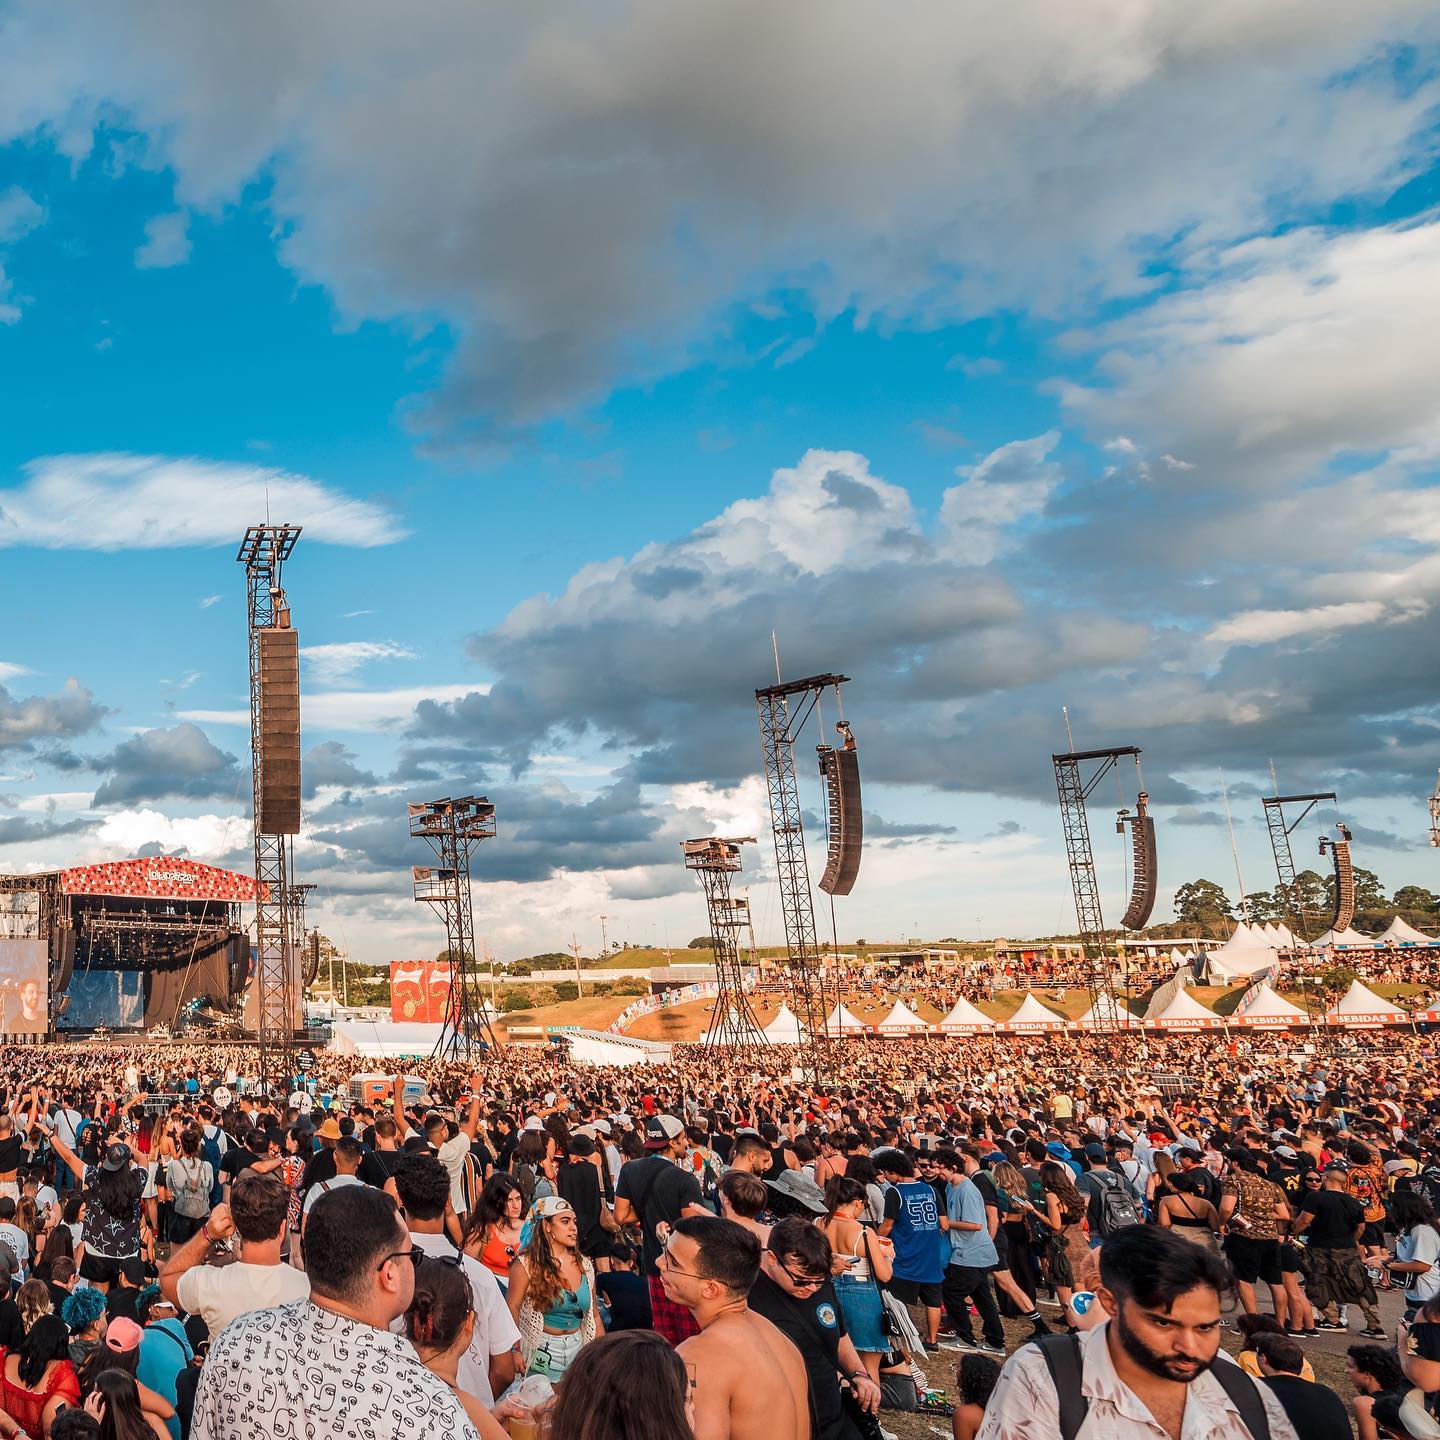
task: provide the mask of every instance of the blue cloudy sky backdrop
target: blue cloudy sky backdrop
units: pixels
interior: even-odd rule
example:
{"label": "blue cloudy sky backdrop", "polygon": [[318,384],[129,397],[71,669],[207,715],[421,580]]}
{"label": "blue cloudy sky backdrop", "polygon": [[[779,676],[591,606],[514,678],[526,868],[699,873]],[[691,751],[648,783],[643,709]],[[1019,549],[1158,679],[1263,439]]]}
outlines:
{"label": "blue cloudy sky backdrop", "polygon": [[[845,670],[874,838],[841,935],[1037,933],[1071,923],[1049,762],[1068,703],[1079,744],[1139,743],[1160,820],[1165,889],[1203,872],[1234,887],[1217,774],[1229,780],[1247,889],[1272,883],[1257,801],[1273,758],[1288,789],[1337,788],[1364,862],[1392,885],[1435,881],[1423,806],[1438,761],[1434,606],[1440,594],[1440,188],[1440,18],[1424,3],[1007,4],[576,4],[561,10],[468,3],[97,7],[12,0],[0,10],[0,869],[14,870],[163,849],[244,868],[249,848],[241,532],[266,513],[306,527],[288,576],[304,651],[307,818],[299,869],[319,884],[320,923],[366,959],[438,949],[434,920],[410,902],[403,801],[462,787],[490,793],[502,834],[483,851],[476,925],[503,959],[580,937],[682,943],[704,926],[679,839],[763,824],[752,688],[768,678],[773,625],[787,674]],[[763,939],[781,934],[763,845],[750,862]],[[1108,790],[1095,818],[1113,906],[1122,885]]]}

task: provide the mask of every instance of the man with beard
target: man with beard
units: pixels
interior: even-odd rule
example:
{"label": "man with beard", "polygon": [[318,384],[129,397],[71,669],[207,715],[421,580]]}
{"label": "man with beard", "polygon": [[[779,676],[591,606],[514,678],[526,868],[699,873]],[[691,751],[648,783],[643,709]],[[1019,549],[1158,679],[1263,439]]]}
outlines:
{"label": "man with beard", "polygon": [[1137,1225],[1117,1230],[1101,1246],[1099,1301],[1111,1318],[1079,1337],[1054,1336],[1021,1348],[1005,1364],[976,1440],[1155,1440],[1156,1434],[1202,1436],[1209,1440],[1298,1440],[1277,1396],[1219,1355],[1222,1298],[1232,1287],[1231,1271],[1219,1255],[1157,1226]]}

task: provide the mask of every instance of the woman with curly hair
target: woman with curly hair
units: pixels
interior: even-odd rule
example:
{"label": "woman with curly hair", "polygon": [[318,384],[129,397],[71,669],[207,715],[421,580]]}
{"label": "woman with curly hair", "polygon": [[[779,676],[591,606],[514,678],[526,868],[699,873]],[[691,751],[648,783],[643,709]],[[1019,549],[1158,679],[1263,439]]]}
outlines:
{"label": "woman with curly hair", "polygon": [[495,1274],[503,1290],[507,1287],[510,1269],[520,1251],[526,1204],[521,1188],[512,1177],[502,1172],[495,1172],[486,1182],[474,1207],[467,1218],[463,1241],[463,1250]]}
{"label": "woman with curly hair", "polygon": [[594,1272],[590,1260],[579,1252],[577,1219],[571,1205],[556,1195],[535,1200],[522,1235],[523,1250],[511,1266],[507,1302],[521,1334],[521,1352],[526,1374],[543,1374],[553,1382],[562,1378],[582,1346],[602,1330],[597,1310]]}
{"label": "woman with curly hair", "polygon": [[72,1291],[62,1303],[61,1316],[69,1331],[68,1353],[72,1363],[80,1373],[103,1339],[107,1321],[105,1297],[97,1290],[87,1288]]}

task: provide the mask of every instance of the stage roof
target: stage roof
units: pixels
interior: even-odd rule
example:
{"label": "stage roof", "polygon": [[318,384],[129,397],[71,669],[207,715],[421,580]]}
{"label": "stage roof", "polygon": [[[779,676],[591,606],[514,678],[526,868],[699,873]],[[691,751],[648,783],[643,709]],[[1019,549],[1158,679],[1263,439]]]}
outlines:
{"label": "stage roof", "polygon": [[193,900],[229,903],[252,902],[255,895],[254,877],[206,865],[186,858],[161,856],[65,869],[60,872],[60,891],[71,896],[109,896],[164,900]]}

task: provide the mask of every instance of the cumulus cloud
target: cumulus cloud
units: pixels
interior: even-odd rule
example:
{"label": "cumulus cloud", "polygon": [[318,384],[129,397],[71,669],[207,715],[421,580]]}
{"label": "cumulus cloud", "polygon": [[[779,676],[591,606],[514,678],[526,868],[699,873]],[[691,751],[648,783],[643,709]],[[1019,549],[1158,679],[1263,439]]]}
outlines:
{"label": "cumulus cloud", "polygon": [[[301,686],[301,730],[312,727],[324,731],[365,732],[399,729],[414,719],[417,707],[426,704],[454,704],[484,697],[489,685],[474,683],[423,685],[383,690],[355,691],[310,691]],[[211,709],[179,710],[179,718],[203,725],[249,726],[249,709],[209,710]]]}
{"label": "cumulus cloud", "polygon": [[345,315],[446,323],[457,344],[442,387],[416,421],[446,442],[498,436],[692,360],[718,314],[788,285],[822,320],[850,306],[864,323],[897,318],[924,324],[1010,305],[1063,309],[1079,296],[1133,294],[1153,286],[1148,266],[1180,249],[1216,244],[1345,196],[1386,194],[1424,162],[1417,136],[1435,102],[1434,86],[1392,62],[1396,50],[1434,38],[1434,9],[1421,1],[1219,0],[1202,11],[1121,0],[1070,8],[909,0],[891,7],[807,0],[781,7],[745,0],[715,10],[631,0],[557,20],[532,8],[451,2],[405,12],[375,0],[296,7],[264,2],[222,17],[179,0],[129,12],[20,0],[7,9],[0,65],[0,139],[49,130],[72,156],[117,115],[143,135],[146,162],[173,165],[179,205],[218,208],[262,179],[284,259],[305,279],[329,286]]}
{"label": "cumulus cloud", "polygon": [[170,798],[199,799],[239,795],[248,778],[240,772],[236,756],[219,750],[195,724],[182,723],[173,727],[147,730],[91,761],[92,767],[109,775],[96,792],[93,803],[99,807]]}
{"label": "cumulus cloud", "polygon": [[338,742],[328,741],[311,748],[303,757],[301,771],[304,797],[311,800],[322,787],[341,787],[346,788],[374,786],[377,782],[376,776],[360,767],[352,750]]}
{"label": "cumulus cloud", "polygon": [[92,693],[69,678],[57,695],[15,698],[0,684],[0,749],[31,746],[36,741],[74,738],[94,729],[107,712],[107,708],[97,703]]}
{"label": "cumulus cloud", "polygon": [[184,854],[203,861],[225,865],[242,864],[251,844],[251,822],[248,816],[225,816],[210,814],[186,817],[172,817],[154,809],[120,809],[105,815],[96,832],[96,839],[111,858],[130,858],[148,846],[157,847],[151,853]]}
{"label": "cumulus cloud", "polygon": [[303,525],[308,541],[369,548],[401,539],[406,532],[382,505],[355,499],[310,478],[267,467],[181,458],[104,453],[45,457],[26,464],[23,484],[0,489],[0,549],[9,546],[107,551],[232,544],[259,515],[272,514],[288,523]]}
{"label": "cumulus cloud", "polygon": [[[0,246],[26,235],[40,224],[44,214],[43,208],[24,190],[12,186],[0,192]],[[12,282],[5,272],[4,265],[0,263],[0,324],[15,324],[21,317],[22,301],[15,293]]]}
{"label": "cumulus cloud", "polygon": [[940,514],[941,528],[947,533],[950,546],[957,555],[973,564],[986,564],[997,556],[1012,526],[1023,519],[1039,515],[1063,478],[1060,466],[1049,458],[1060,438],[1056,430],[1043,435],[1004,445],[975,465],[957,468],[962,483],[946,491]]}
{"label": "cumulus cloud", "polygon": [[183,264],[190,257],[189,216],[182,211],[152,217],[145,225],[145,240],[135,253],[135,265],[141,269],[169,268]]}

